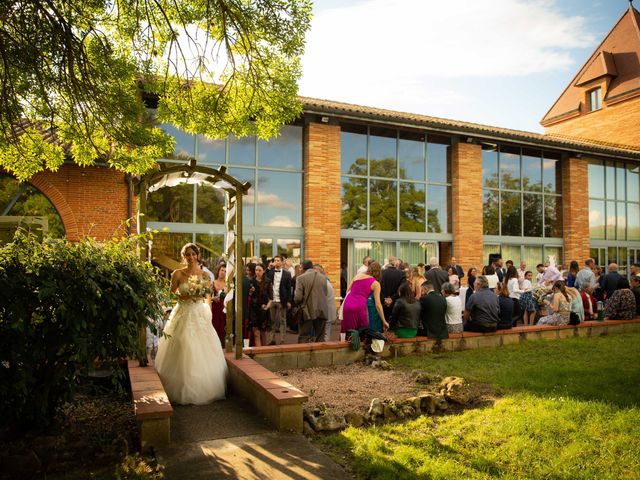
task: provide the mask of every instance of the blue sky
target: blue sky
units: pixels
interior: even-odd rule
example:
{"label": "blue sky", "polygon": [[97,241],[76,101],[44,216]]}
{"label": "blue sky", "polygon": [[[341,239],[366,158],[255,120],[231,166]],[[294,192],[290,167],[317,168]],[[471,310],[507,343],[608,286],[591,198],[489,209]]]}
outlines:
{"label": "blue sky", "polygon": [[311,30],[308,35],[300,91],[301,95],[524,130],[542,132],[539,121],[604,37],[628,8],[628,0],[460,0],[456,2],[444,2],[440,0],[316,0]]}

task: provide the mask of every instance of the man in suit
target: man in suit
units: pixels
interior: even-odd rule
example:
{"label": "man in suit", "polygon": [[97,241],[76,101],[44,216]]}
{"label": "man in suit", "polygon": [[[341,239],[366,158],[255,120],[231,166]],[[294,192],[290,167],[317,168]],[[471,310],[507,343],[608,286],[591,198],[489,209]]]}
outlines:
{"label": "man in suit", "polygon": [[303,321],[299,328],[299,332],[298,343],[316,342],[321,341],[324,335],[326,322],[329,317],[327,301],[327,279],[325,275],[313,269],[313,263],[309,260],[304,260],[301,265],[303,272],[298,276],[296,276],[296,283],[294,297],[294,302],[303,309]]}
{"label": "man in suit", "polygon": [[421,296],[420,301],[422,330],[419,329],[418,335],[425,335],[439,342],[443,339],[448,338],[448,331],[445,317],[447,309],[447,301],[443,296],[435,291],[432,283],[427,280],[421,284]]}
{"label": "man in suit", "polygon": [[608,267],[608,273],[604,277],[602,283],[602,289],[606,295],[606,299],[610,298],[613,293],[617,288],[618,284],[622,277],[618,272],[618,265],[615,263],[610,263]]}
{"label": "man in suit", "polygon": [[505,274],[506,273],[503,267],[503,261],[501,256],[498,255],[494,257],[493,265],[495,270],[495,272],[498,276],[499,281],[502,282]]}
{"label": "man in suit", "polygon": [[425,273],[425,277],[431,284],[436,294],[440,295],[442,284],[449,281],[449,277],[447,272],[440,267],[438,258],[432,257],[430,260],[430,269]]}
{"label": "man in suit", "polygon": [[459,265],[457,264],[457,260],[454,256],[453,258],[452,256],[450,265],[453,267],[457,275],[460,280],[464,277],[464,273],[463,268]]}
{"label": "man in suit", "polygon": [[284,260],[282,256],[278,255],[273,258],[273,269],[267,270],[267,277],[271,280],[273,287],[273,300],[270,309],[270,323],[267,330],[267,345],[276,345],[276,331],[279,335],[279,343],[283,345],[286,332],[286,311],[291,308],[292,284],[292,277],[288,270],[284,268]]}
{"label": "man in suit", "polygon": [[389,265],[382,271],[381,280],[381,293],[382,305],[385,317],[385,319],[390,319],[394,303],[399,298],[398,291],[401,284],[406,281],[406,276],[405,272],[398,269],[399,260],[395,257],[389,257]]}

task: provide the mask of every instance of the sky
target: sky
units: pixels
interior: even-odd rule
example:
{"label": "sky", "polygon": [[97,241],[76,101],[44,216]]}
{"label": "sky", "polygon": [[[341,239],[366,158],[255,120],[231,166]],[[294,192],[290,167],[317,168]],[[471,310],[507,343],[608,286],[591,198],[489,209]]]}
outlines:
{"label": "sky", "polygon": [[[457,2],[436,0],[315,0],[314,17],[307,38],[299,93],[305,96],[535,132],[543,132],[539,122],[590,55],[628,8],[628,0],[461,0]],[[635,0],[635,9],[640,8],[640,0]]]}

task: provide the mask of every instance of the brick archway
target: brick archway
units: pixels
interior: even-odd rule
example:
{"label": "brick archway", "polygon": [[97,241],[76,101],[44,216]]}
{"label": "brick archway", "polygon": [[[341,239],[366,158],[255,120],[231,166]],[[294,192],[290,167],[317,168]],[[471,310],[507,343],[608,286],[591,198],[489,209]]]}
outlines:
{"label": "brick archway", "polygon": [[68,203],[64,195],[54,186],[43,178],[43,174],[37,174],[28,182],[48,198],[56,209],[62,220],[64,225],[66,238],[70,240],[79,240],[80,236],[77,219],[72,209]]}

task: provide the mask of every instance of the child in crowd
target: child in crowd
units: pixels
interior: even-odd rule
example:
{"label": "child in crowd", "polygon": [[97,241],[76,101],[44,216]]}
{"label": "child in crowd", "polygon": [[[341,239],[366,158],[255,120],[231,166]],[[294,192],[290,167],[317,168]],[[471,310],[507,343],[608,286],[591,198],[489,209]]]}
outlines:
{"label": "child in crowd", "polygon": [[521,287],[521,289],[525,291],[520,296],[520,306],[523,313],[523,325],[534,325],[537,307],[537,304],[533,296],[532,291],[533,287],[532,283],[533,275],[531,271],[526,271]]}

